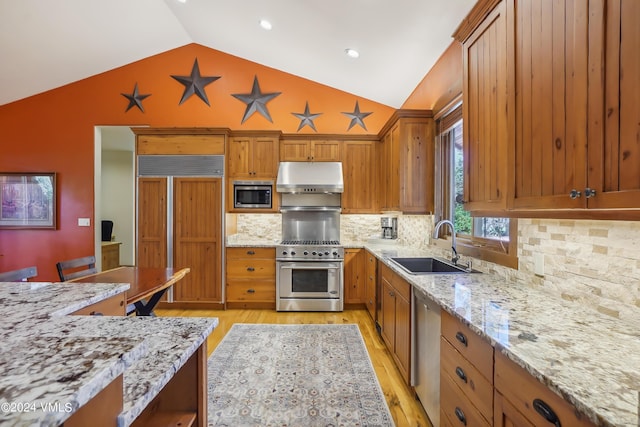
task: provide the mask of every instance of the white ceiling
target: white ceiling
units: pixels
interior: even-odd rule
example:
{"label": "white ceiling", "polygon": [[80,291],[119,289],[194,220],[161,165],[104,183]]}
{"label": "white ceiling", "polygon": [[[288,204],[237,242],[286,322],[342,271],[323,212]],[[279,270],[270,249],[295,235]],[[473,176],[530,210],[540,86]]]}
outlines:
{"label": "white ceiling", "polygon": [[[188,0],[185,4],[172,0],[0,0],[0,105],[45,91],[190,43],[196,43],[321,83],[398,109],[450,43],[452,33],[474,4],[474,0]],[[360,50],[360,58],[355,60],[343,54],[346,47]],[[259,27],[258,22],[263,18],[270,20],[274,28],[268,32]]]}

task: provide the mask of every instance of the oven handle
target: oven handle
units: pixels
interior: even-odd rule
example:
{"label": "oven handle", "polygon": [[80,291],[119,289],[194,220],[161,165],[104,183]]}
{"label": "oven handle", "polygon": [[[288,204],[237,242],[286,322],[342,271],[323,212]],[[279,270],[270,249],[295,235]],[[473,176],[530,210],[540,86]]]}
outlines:
{"label": "oven handle", "polygon": [[319,268],[314,266],[310,266],[306,267],[302,266],[294,266],[282,265],[278,268],[283,269],[307,269],[312,270],[325,269],[329,270],[330,269],[340,269],[340,266],[327,266]]}

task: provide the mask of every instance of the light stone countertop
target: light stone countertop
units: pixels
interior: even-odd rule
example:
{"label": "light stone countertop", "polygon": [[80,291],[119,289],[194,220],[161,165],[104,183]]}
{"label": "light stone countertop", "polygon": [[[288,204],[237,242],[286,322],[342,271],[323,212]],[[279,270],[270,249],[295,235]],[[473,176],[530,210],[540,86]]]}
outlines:
{"label": "light stone countertop", "polygon": [[126,291],[128,284],[37,283],[0,283],[1,339],[3,344],[0,358],[0,425],[24,425],[57,426],[64,422],[76,409],[85,404],[118,376],[124,373],[124,409],[118,420],[119,426],[128,426],[145,408],[177,371],[205,340],[218,324],[218,318],[180,318],[81,316],[67,315],[79,309]]}
{"label": "light stone countertop", "polygon": [[434,256],[426,250],[396,246],[363,243],[363,246],[379,259],[413,285],[414,292],[421,292],[466,324],[500,351],[583,412],[598,426],[640,426],[640,325],[612,318],[573,302],[566,301],[526,286],[505,283],[504,279],[491,274],[461,274],[415,275],[407,274],[388,259],[389,257]]}

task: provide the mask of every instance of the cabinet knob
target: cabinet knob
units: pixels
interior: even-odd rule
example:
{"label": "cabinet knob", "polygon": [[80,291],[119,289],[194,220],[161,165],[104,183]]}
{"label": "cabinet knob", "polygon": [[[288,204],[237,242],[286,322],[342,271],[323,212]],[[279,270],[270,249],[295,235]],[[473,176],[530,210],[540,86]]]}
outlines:
{"label": "cabinet knob", "polygon": [[248,253],[246,254],[251,255],[255,255],[255,251],[251,250],[250,250],[246,252]]}
{"label": "cabinet knob", "polygon": [[457,332],[455,336],[457,340],[461,343],[466,347],[468,346],[468,342],[466,336],[461,332]]}
{"label": "cabinet knob", "polygon": [[466,374],[462,368],[460,367],[456,367],[455,370],[457,376],[465,383],[467,383],[467,379]]}
{"label": "cabinet knob", "polygon": [[253,267],[247,267],[247,271],[251,272],[255,271],[255,268]]}
{"label": "cabinet knob", "polygon": [[572,189],[569,194],[569,197],[572,199],[576,199],[580,197],[581,196],[581,192],[575,189]]}
{"label": "cabinet knob", "polygon": [[255,293],[255,290],[253,289],[249,289],[248,288],[247,293]]}
{"label": "cabinet knob", "polygon": [[464,412],[458,407],[456,407],[454,411],[454,412],[456,416],[462,424],[466,426],[467,424],[466,418]]}
{"label": "cabinet knob", "polygon": [[535,410],[547,421],[552,424],[553,424],[557,427],[561,426],[560,422],[557,416],[551,407],[547,403],[540,399],[535,398],[532,403]]}
{"label": "cabinet knob", "polygon": [[584,193],[586,198],[588,198],[595,197],[596,193],[596,190],[590,189],[592,188],[587,187]]}

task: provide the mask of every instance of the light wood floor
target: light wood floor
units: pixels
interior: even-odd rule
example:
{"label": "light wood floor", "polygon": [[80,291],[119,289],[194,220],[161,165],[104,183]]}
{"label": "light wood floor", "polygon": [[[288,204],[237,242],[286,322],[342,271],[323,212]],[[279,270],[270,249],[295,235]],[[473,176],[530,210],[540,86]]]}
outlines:
{"label": "light wood floor", "polygon": [[172,310],[164,309],[155,311],[158,316],[167,316],[218,317],[219,325],[210,336],[207,342],[209,356],[234,323],[311,324],[309,323],[338,324],[354,323],[358,324],[393,418],[398,427],[410,426],[421,427],[432,427],[419,401],[415,399],[413,392],[403,381],[388,350],[376,331],[374,323],[366,310],[348,310],[336,313],[299,312],[277,312],[273,310],[245,310],[241,309],[217,310]]}

